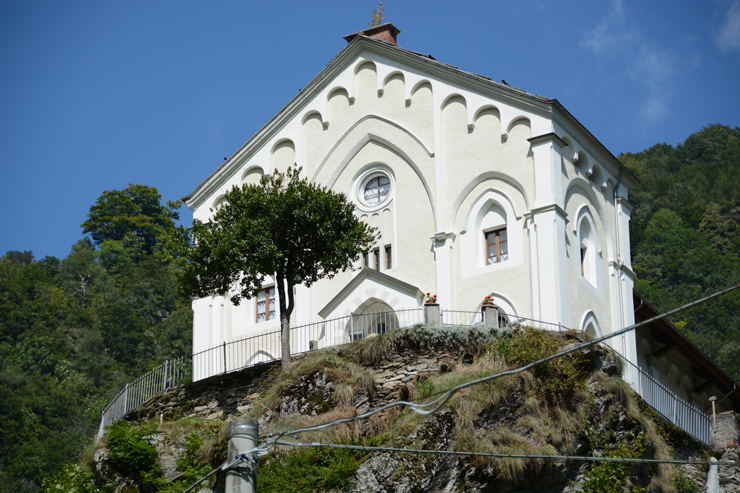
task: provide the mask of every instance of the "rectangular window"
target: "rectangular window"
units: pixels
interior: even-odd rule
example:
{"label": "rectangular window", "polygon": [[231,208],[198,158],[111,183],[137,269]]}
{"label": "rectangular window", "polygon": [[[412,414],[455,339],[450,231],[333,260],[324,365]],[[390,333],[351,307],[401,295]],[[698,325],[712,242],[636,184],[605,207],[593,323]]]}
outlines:
{"label": "rectangular window", "polygon": [[388,270],[392,268],[392,261],[391,246],[389,245],[385,246],[386,264],[386,269]]}
{"label": "rectangular window", "polygon": [[505,228],[485,233],[486,249],[486,264],[489,265],[495,264],[503,261],[508,260],[508,252],[507,233],[506,228]]}
{"label": "rectangular window", "polygon": [[256,302],[256,322],[258,323],[275,319],[276,315],[275,300],[275,290],[274,286],[269,288],[266,288],[259,291]]}
{"label": "rectangular window", "polygon": [[380,270],[380,248],[373,249],[373,257],[375,257],[374,262],[370,262],[370,252],[368,252],[362,256],[362,269],[371,269]]}

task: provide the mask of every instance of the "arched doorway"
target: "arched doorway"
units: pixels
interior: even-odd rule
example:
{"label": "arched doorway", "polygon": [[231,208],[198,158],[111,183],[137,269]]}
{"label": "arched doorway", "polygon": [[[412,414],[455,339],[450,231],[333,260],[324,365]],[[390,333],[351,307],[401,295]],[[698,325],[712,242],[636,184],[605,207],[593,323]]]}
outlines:
{"label": "arched doorway", "polygon": [[399,324],[398,318],[394,311],[388,304],[381,300],[375,298],[371,298],[359,306],[351,316],[345,329],[348,341],[353,341],[362,339],[374,335],[387,333],[398,328]]}

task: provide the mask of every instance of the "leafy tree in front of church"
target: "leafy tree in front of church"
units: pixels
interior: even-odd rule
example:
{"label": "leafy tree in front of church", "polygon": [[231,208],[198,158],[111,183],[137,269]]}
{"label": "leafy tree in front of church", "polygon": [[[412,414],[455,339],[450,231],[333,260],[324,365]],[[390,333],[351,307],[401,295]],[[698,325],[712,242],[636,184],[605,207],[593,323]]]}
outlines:
{"label": "leafy tree in front of church", "polygon": [[208,296],[214,293],[229,297],[234,304],[257,296],[268,276],[273,276],[279,300],[283,368],[287,369],[290,363],[290,316],[295,305],[293,287],[300,284],[308,287],[321,279],[330,279],[339,272],[347,270],[358,257],[371,248],[375,237],[375,231],[354,215],[354,206],[344,194],[334,192],[300,177],[300,169],[289,168],[286,173],[276,172],[262,179],[260,185],[245,185],[227,192],[224,204],[215,212],[213,222],[207,224],[194,219],[191,238],[193,247],[188,252],[189,263],[182,279],[182,287],[185,294],[195,298]]}

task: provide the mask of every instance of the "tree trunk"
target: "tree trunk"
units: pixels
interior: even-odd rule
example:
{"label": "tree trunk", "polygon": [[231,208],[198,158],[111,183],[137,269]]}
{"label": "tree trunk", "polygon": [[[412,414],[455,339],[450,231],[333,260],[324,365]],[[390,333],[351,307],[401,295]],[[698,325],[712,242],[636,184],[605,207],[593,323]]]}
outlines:
{"label": "tree trunk", "polygon": [[281,326],[281,359],[283,371],[287,371],[291,363],[290,338],[290,316],[293,310],[294,305],[293,292],[293,285],[289,281],[287,288],[284,280],[284,276],[280,273],[276,273],[276,283],[279,295],[279,303]]}

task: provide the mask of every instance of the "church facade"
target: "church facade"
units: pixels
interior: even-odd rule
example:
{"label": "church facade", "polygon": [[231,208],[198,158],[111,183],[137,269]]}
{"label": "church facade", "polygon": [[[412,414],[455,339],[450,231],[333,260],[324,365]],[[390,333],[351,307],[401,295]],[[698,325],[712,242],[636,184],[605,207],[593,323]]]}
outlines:
{"label": "church facade", "polygon": [[[371,312],[398,312],[422,307],[425,292],[435,293],[442,310],[480,312],[484,297],[492,296],[504,317],[530,319],[604,335],[634,323],[633,284],[629,245],[629,190],[638,180],[556,100],[538,96],[399,47],[395,42],[399,31],[390,23],[344,37],[349,44],[286,106],[183,200],[198,219],[207,223],[227,190],[296,164],[307,179],[347,195],[356,206],[357,216],[380,231],[376,246],[357,261],[355,269],[308,287],[296,287],[292,326]],[[258,298],[234,307],[226,298],[215,296],[194,301],[194,353],[238,339],[279,329],[275,286],[268,281]],[[611,341],[612,346],[634,364],[639,364],[634,333]],[[352,333],[337,330],[323,333],[320,347],[351,341]]]}

